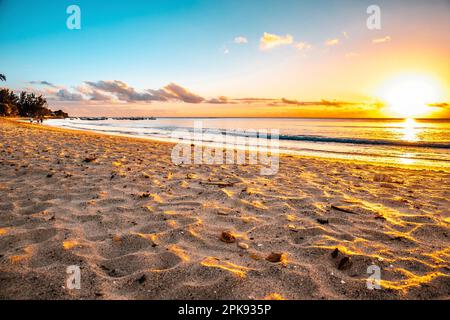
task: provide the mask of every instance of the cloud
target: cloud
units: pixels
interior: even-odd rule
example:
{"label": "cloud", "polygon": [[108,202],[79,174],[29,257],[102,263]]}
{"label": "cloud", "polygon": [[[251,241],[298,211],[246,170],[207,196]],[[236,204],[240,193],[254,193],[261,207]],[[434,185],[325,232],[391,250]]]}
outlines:
{"label": "cloud", "polygon": [[78,92],[79,92],[89,97],[90,100],[95,101],[110,101],[115,100],[113,96],[102,91],[86,86],[80,86],[76,88]]}
{"label": "cloud", "polygon": [[92,82],[88,81],[84,82],[91,87],[114,95],[120,100],[130,102],[139,102],[162,101],[158,98],[149,93],[145,92],[144,93],[138,92],[132,87],[125,83],[121,81],[117,80],[109,81],[102,81]]}
{"label": "cloud", "polygon": [[64,88],[59,90],[55,93],[55,97],[59,100],[66,101],[83,101],[84,99],[82,95],[78,93],[73,93]]}
{"label": "cloud", "polygon": [[391,41],[391,37],[390,36],[386,36],[382,38],[373,39],[372,42],[372,43],[377,44],[382,43],[389,42]]}
{"label": "cloud", "polygon": [[293,46],[297,49],[301,51],[311,49],[312,47],[312,45],[306,42],[297,42],[299,43],[295,43]]}
{"label": "cloud", "polygon": [[172,97],[178,100],[188,103],[200,103],[206,100],[202,97],[174,83],[170,83],[170,84],[164,87],[163,90],[169,94]]}
{"label": "cloud", "polygon": [[284,98],[282,98],[281,101],[282,104],[289,105],[303,105],[304,103],[305,102],[301,102],[297,100],[293,100]]}
{"label": "cloud", "polygon": [[216,104],[232,104],[235,102],[230,101],[228,98],[224,96],[221,96],[217,98],[213,98],[205,101],[205,103]]}
{"label": "cloud", "polygon": [[[198,104],[202,103],[207,104],[227,105],[236,104],[245,104],[259,106],[297,106],[314,107],[318,106],[339,108],[339,107],[355,105],[379,107],[376,103],[357,102],[339,101],[335,100],[305,101],[283,98],[267,98],[257,97],[231,98],[224,96],[220,96],[207,99],[175,83],[171,83],[159,89],[148,89],[142,92],[138,92],[132,87],[122,81],[116,80],[101,80],[95,82],[87,81],[82,85],[75,87],[75,91],[70,91],[66,88],[56,89],[50,88],[44,90],[48,91],[48,96],[50,100],[75,102],[76,101],[95,102],[99,101],[119,103],[140,102],[145,102],[149,103],[154,101],[165,102],[171,101]],[[448,108],[448,103],[437,103],[429,105],[444,108]]]}
{"label": "cloud", "polygon": [[139,92],[124,82],[118,80],[106,81],[100,80],[102,81],[93,82],[87,81],[85,82],[90,88],[79,87],[79,90],[91,97],[91,100],[111,100],[114,96],[119,100],[129,102],[149,102],[156,101],[165,102],[170,100],[175,101],[179,101],[187,103],[201,103],[206,99],[192,92],[185,88],[174,83],[171,83],[160,89],[147,89],[146,92]]}
{"label": "cloud", "polygon": [[428,104],[428,106],[433,107],[443,108],[445,109],[449,108],[450,110],[450,106],[449,103],[445,102],[435,102],[437,103],[432,103]]}
{"label": "cloud", "polygon": [[238,36],[234,38],[234,43],[239,44],[244,44],[248,43],[248,39],[246,37],[240,36]]}
{"label": "cloud", "polygon": [[340,106],[346,105],[350,105],[354,104],[354,103],[342,101],[337,101],[335,100],[331,101],[322,99],[318,105],[325,106],[342,107]]}
{"label": "cloud", "polygon": [[46,81],[31,81],[28,83],[35,85],[41,85],[48,86],[53,88],[57,88],[59,87],[50,82]]}
{"label": "cloud", "polygon": [[93,90],[89,93],[90,99],[90,100],[97,101],[107,101],[114,100],[112,99],[114,98],[109,95],[105,94],[98,90]]}
{"label": "cloud", "polygon": [[249,104],[256,103],[268,103],[273,101],[277,99],[269,98],[263,98],[252,97],[248,98],[241,98],[231,99],[236,102],[240,102]]}
{"label": "cloud", "polygon": [[345,31],[342,32],[342,33],[345,38],[348,39],[349,39],[349,36],[347,32]]}
{"label": "cloud", "polygon": [[264,103],[273,106],[285,106],[289,105],[300,106],[319,106],[336,107],[340,107],[354,105],[367,105],[366,103],[352,102],[347,101],[327,100],[323,99],[319,101],[303,101],[292,99],[283,98],[279,99],[273,98],[243,98],[239,99],[232,99],[227,101],[240,102],[249,104],[260,103]]}
{"label": "cloud", "polygon": [[325,45],[328,46],[334,46],[339,44],[339,39],[337,38],[333,39],[330,39],[325,42]]}
{"label": "cloud", "polygon": [[271,49],[280,46],[285,45],[289,45],[293,43],[293,38],[291,35],[287,34],[283,36],[281,36],[264,32],[264,33],[260,40],[260,49],[265,50]]}
{"label": "cloud", "polygon": [[302,101],[291,99],[290,99],[283,98],[278,101],[278,105],[286,105],[307,106],[320,106],[335,107],[339,107],[353,105],[361,105],[365,103],[360,103],[345,101],[341,101],[331,100],[333,101],[323,99],[319,101]]}

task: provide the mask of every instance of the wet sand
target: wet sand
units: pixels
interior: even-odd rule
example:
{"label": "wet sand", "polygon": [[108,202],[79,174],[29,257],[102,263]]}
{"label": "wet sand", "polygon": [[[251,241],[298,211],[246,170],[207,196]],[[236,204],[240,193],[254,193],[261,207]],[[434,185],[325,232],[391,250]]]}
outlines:
{"label": "wet sand", "polygon": [[[450,173],[443,171],[375,165],[354,162],[289,156],[281,156],[278,175],[262,176],[258,165],[174,165],[171,161],[172,145],[168,143],[66,130],[0,120],[0,299],[328,299],[449,299],[450,293]],[[77,264],[81,271],[81,289],[66,289],[66,267]],[[370,290],[366,288],[367,268],[373,264],[381,268],[381,290]]]}

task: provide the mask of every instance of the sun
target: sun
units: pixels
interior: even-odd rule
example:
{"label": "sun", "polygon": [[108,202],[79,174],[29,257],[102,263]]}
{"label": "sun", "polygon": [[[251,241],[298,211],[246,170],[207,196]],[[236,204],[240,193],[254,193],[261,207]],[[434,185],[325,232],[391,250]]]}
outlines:
{"label": "sun", "polygon": [[441,97],[441,90],[440,83],[431,77],[425,75],[413,74],[404,74],[395,77],[386,82],[379,90],[378,95],[386,104],[391,112],[397,116],[408,118],[423,116],[432,111],[428,104],[439,101]]}

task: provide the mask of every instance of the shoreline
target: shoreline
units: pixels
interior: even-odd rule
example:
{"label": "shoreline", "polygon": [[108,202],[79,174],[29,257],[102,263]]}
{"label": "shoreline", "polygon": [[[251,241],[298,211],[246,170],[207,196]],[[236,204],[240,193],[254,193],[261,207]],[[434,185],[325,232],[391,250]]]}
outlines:
{"label": "shoreline", "polygon": [[[294,157],[304,159],[311,159],[327,161],[333,161],[351,163],[355,163],[378,166],[386,167],[399,168],[411,170],[430,170],[440,172],[450,172],[450,166],[446,167],[430,166],[419,164],[385,163],[378,161],[372,161],[357,159],[348,159],[329,156],[330,157],[317,155],[319,156],[297,154],[284,151],[279,151],[278,154],[282,157]],[[98,132],[90,130],[67,128],[63,128],[44,124],[36,126],[43,126],[47,128],[87,133],[96,135],[105,136],[121,137],[129,139],[134,139],[141,141],[164,143],[173,146],[179,142],[163,140],[165,139],[158,139],[151,137],[141,137],[124,134],[105,132]],[[32,125],[25,122],[21,122],[22,119],[2,119],[8,121],[13,121],[22,125]],[[246,152],[256,152],[251,150]],[[188,142],[180,142],[184,143],[188,144]],[[393,159],[397,159],[396,157],[392,157]]]}
{"label": "shoreline", "polygon": [[[170,158],[172,143],[133,137],[126,137],[22,123],[0,119],[0,189],[3,195],[0,204],[0,299],[224,299],[448,299],[450,282],[450,173],[430,169],[404,168],[345,160],[320,159],[303,156],[281,156],[279,172],[274,176],[260,176],[258,165],[174,165]],[[77,264],[81,269],[81,290],[66,289],[66,267]],[[374,264],[382,269],[381,290],[370,290],[366,288],[367,268]]]}

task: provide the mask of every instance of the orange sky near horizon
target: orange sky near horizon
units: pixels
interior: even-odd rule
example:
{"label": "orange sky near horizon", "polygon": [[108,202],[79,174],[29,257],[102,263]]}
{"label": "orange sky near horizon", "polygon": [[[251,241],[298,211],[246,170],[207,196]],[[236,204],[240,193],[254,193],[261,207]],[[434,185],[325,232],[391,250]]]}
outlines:
{"label": "orange sky near horizon", "polygon": [[[299,72],[291,71],[287,73],[285,67],[278,70],[263,70],[248,75],[242,79],[225,79],[221,82],[215,82],[208,86],[194,84],[188,89],[202,96],[217,96],[222,94],[231,99],[254,97],[274,100],[276,104],[265,102],[261,103],[211,104],[205,103],[195,104],[178,102],[124,103],[97,103],[89,102],[82,105],[69,102],[51,101],[52,105],[64,107],[71,105],[77,106],[71,114],[83,116],[105,115],[120,116],[134,115],[139,116],[160,116],[191,117],[195,116],[216,117],[343,117],[358,118],[371,117],[377,118],[388,117],[408,117],[407,113],[403,114],[394,111],[379,93],[380,89],[388,84],[391,79],[406,74],[411,74],[423,78],[432,79],[437,95],[427,103],[448,103],[439,107],[426,106],[426,111],[413,116],[436,118],[450,118],[450,69],[448,44],[433,48],[425,42],[413,43],[393,40],[389,43],[375,46],[370,42],[359,48],[359,54],[351,57],[337,55],[324,59],[323,55],[330,54],[319,51],[296,62],[289,61],[291,70],[298,68]],[[361,105],[321,106],[284,105],[277,101],[284,98],[299,101],[318,102],[322,100],[361,103]],[[383,102],[384,106],[372,107],[370,103]],[[417,94],[414,89],[410,94]]]}

